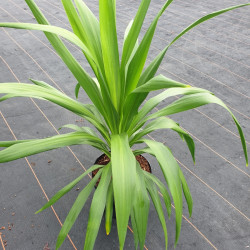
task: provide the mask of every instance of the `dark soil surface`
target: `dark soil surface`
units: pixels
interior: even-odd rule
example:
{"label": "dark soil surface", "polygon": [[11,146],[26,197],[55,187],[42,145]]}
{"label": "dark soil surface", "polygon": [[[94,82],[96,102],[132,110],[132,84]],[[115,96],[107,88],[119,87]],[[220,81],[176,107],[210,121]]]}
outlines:
{"label": "dark soil surface", "polygon": [[[210,105],[194,110],[170,116],[177,122],[193,137],[196,145],[196,163],[194,167],[188,149],[176,133],[166,130],[156,131],[150,134],[154,139],[165,143],[172,151],[178,161],[185,176],[193,197],[193,216],[189,218],[186,202],[184,203],[181,235],[176,250],[245,250],[250,248],[250,169],[245,167],[244,157],[236,127],[228,113],[216,105]],[[55,249],[57,236],[66,217],[79,192],[91,179],[87,176],[68,194],[64,197],[51,209],[35,214],[54,194],[92,165],[94,160],[99,156],[101,152],[87,146],[81,145],[47,152],[1,165],[0,170],[0,249],[21,250]],[[201,25],[190,32],[169,48],[158,73],[187,84],[208,89],[225,102],[236,116],[244,130],[248,148],[250,141],[250,7],[244,7],[224,14]],[[7,29],[0,29],[0,82],[15,82],[28,83],[30,78],[45,81],[73,98],[76,81],[41,32]],[[28,98],[14,98],[0,103],[0,140],[44,138],[58,134],[58,129],[66,124],[74,124],[87,127],[87,122],[61,108],[42,100],[32,100]],[[149,55],[148,63],[181,31],[198,18],[213,11],[246,2],[245,0],[206,0],[174,0],[159,22]],[[24,0],[1,0],[0,5],[0,22],[35,22]],[[89,199],[61,248],[63,250],[82,249],[88,220],[88,213],[92,199]],[[164,237],[161,226],[154,208],[151,203],[145,249],[164,250]],[[67,19],[62,7],[60,0],[35,0],[51,24],[70,29]],[[122,45],[123,33],[128,23],[134,16],[140,1],[130,0],[125,1],[117,0],[117,25],[120,48]],[[108,237],[102,223],[95,246],[96,250],[107,250],[120,249],[115,222]],[[142,33],[143,33],[163,4],[164,0],[152,0]],[[174,207],[170,219],[166,217],[169,240],[169,249],[174,249],[175,229]],[[76,47],[65,43],[86,70],[90,72],[82,53]],[[163,181],[160,168],[153,158],[147,155],[154,174]],[[124,249],[133,249],[134,244],[132,231],[128,230]],[[98,0],[87,0],[86,3],[93,12],[98,15]],[[89,103],[89,100],[81,90],[78,98],[84,103]],[[156,108],[162,108],[169,102],[166,100]],[[71,131],[64,128],[59,133]],[[156,90],[149,98],[158,93]]]}
{"label": "dark soil surface", "polygon": [[[146,159],[146,158],[141,155],[137,155],[136,158],[136,159],[140,165],[143,170],[148,172],[151,173],[151,168],[149,163]],[[110,158],[107,155],[103,154],[99,157],[98,157],[94,164],[102,165],[106,165],[110,162]],[[92,171],[92,178],[98,173],[99,169],[95,169],[97,170]],[[100,178],[99,178],[95,186],[96,187],[97,187],[100,181]]]}

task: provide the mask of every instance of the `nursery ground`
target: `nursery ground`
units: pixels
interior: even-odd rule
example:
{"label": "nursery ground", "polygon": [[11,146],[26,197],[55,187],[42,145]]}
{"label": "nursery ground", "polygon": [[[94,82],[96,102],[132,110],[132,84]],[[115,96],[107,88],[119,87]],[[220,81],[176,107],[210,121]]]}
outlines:
{"label": "nursery ground", "polygon": [[[250,248],[250,171],[245,166],[244,157],[236,127],[228,113],[218,106],[212,105],[172,116],[194,139],[196,146],[196,163],[194,167],[186,146],[177,135],[168,131],[152,132],[153,139],[163,142],[171,148],[183,171],[193,196],[194,205],[192,218],[189,218],[186,204],[184,204],[182,229],[180,239],[176,249],[191,250],[242,250]],[[34,214],[50,197],[80,174],[93,163],[100,153],[87,146],[73,146],[44,153],[1,165],[0,172],[0,249],[21,250],[55,249],[56,239],[64,220],[78,193],[90,181],[87,177],[55,205],[54,210],[49,209],[37,215]],[[250,6],[224,14],[201,25],[186,35],[170,48],[158,73],[187,84],[211,90],[229,106],[238,119],[244,130],[248,148],[250,147]],[[30,78],[42,80],[60,89],[74,98],[75,79],[54,52],[42,33],[0,28],[0,82],[28,82]],[[85,121],[60,108],[45,101],[17,98],[0,103],[0,140],[43,138],[57,134],[60,127],[65,124],[72,123],[79,125],[88,125]],[[193,21],[210,12],[245,2],[244,0],[206,0],[175,0],[160,20],[149,55],[149,61],[153,59],[170,40]],[[24,0],[7,0],[0,3],[0,22],[35,22]],[[71,241],[67,238],[60,249],[82,249],[86,230],[90,200],[88,201],[69,234]],[[164,237],[159,221],[151,204],[145,249],[158,250],[164,249]],[[136,13],[139,2],[134,0],[117,0],[117,17],[119,42],[121,48],[124,29]],[[37,4],[51,23],[65,28],[69,28],[60,0],[38,0]],[[115,222],[111,234],[107,237],[102,223],[94,249],[119,249]],[[163,4],[164,0],[153,0],[142,31],[143,34],[157,12]],[[174,249],[175,228],[174,209],[172,215],[167,221],[169,240],[169,249]],[[80,51],[67,43],[68,47],[85,68],[90,71]],[[124,249],[133,249],[133,233],[128,229],[127,236]],[[154,173],[161,178],[159,166],[151,157],[146,156],[150,162]],[[86,2],[92,11],[98,15],[98,1],[87,0]],[[90,102],[84,93],[80,91],[80,100],[85,103]],[[162,107],[168,103],[164,102],[158,108]]]}

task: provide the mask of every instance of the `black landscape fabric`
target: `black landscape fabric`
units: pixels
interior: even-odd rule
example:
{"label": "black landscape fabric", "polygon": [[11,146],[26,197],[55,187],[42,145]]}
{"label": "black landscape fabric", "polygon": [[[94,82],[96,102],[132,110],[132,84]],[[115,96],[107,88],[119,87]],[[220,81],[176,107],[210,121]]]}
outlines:
{"label": "black landscape fabric", "polygon": [[[194,166],[186,145],[174,133],[167,131],[152,132],[153,137],[169,146],[178,160],[189,185],[193,198],[194,205],[192,218],[189,219],[187,205],[184,204],[183,222],[180,239],[176,249],[191,250],[204,250],[217,249],[232,250],[249,249],[250,245],[250,195],[249,168],[245,167],[244,157],[235,126],[230,116],[218,106],[212,105],[172,116],[179,124],[193,136],[196,146],[196,165]],[[14,250],[55,249],[56,239],[61,227],[58,218],[63,222],[78,193],[89,181],[88,176],[68,194],[51,209],[35,214],[50,197],[93,164],[100,153],[87,146],[72,146],[71,151],[67,148],[55,150],[30,157],[1,165],[0,172],[0,236],[7,249]],[[248,147],[250,142],[250,8],[246,7],[225,14],[205,23],[188,33],[170,48],[158,73],[178,81],[198,87],[209,89],[230,106],[244,130]],[[29,82],[29,78],[42,80],[56,87],[60,87],[69,96],[74,97],[75,80],[67,68],[54,52],[42,32],[7,29],[0,29],[0,82]],[[0,103],[0,140],[14,140],[13,133],[19,139],[42,138],[56,134],[56,130],[65,124],[72,123],[83,126],[88,124],[76,116],[48,102],[26,98],[16,98]],[[207,13],[237,4],[233,0],[212,1],[176,0],[160,20],[148,59],[153,59],[157,54],[171,39],[192,22]],[[24,0],[7,0],[0,3],[0,22],[35,22]],[[87,225],[90,200],[88,201],[69,234],[71,241],[67,238],[60,249],[66,250],[73,249],[82,249]],[[151,204],[145,248],[159,250],[164,249],[164,236],[156,212]],[[118,32],[121,48],[124,29],[137,11],[139,1],[129,0],[125,1],[117,0],[117,20]],[[51,23],[65,28],[69,25],[60,1],[38,0],[37,4]],[[95,245],[95,249],[120,249],[115,222],[110,235],[106,236],[103,221]],[[152,18],[163,4],[163,0],[152,0],[143,30],[147,28]],[[174,249],[175,230],[174,209],[171,218],[167,220],[169,243],[169,249]],[[83,66],[87,64],[82,53],[73,46],[66,44]],[[132,232],[128,230],[124,249],[133,249],[134,245]],[[86,4],[98,16],[98,1],[86,0]],[[161,179],[159,167],[152,158],[148,157],[154,173]],[[88,98],[81,90],[78,98],[88,104]],[[168,103],[164,101],[160,108]],[[246,2],[239,0],[238,4]]]}

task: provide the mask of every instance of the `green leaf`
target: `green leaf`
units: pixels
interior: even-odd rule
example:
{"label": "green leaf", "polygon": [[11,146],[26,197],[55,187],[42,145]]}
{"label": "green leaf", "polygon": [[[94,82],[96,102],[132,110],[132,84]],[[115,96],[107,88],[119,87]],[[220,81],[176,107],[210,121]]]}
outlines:
{"label": "green leaf", "polygon": [[86,43],[91,52],[95,55],[100,67],[100,70],[104,76],[104,68],[102,55],[102,51],[100,37],[100,25],[98,20],[87,6],[82,0],[76,0],[74,1],[75,3],[77,8],[84,32],[83,32]]}
{"label": "green leaf", "polygon": [[166,47],[165,49],[164,49],[160,52],[144,71],[141,75],[139,81],[137,85],[138,87],[144,84],[148,81],[153,78],[157,71],[167,51]]}
{"label": "green leaf", "polygon": [[134,93],[136,93],[149,92],[166,88],[183,87],[183,88],[190,87],[190,85],[187,85],[173,80],[165,77],[166,76],[161,75],[157,75],[159,76],[154,77],[144,84],[136,88],[133,92]]}
{"label": "green leaf", "polygon": [[112,170],[113,184],[116,213],[117,227],[120,245],[121,250],[124,244],[126,235],[128,222],[134,200],[133,194],[131,195],[134,191],[136,183],[135,184],[136,170],[136,161],[134,156],[129,146],[128,137],[126,134],[111,135],[111,156]]}
{"label": "green leaf", "polygon": [[36,85],[49,89],[53,91],[59,91],[57,92],[61,94],[63,92],[61,92],[47,83],[43,81],[40,81],[29,78],[31,79],[28,79]]}
{"label": "green leaf", "polygon": [[109,187],[107,195],[106,204],[105,221],[106,234],[109,235],[111,230],[112,222],[113,213],[116,211],[113,211],[114,198],[113,187],[113,182],[111,181],[109,185]]}
{"label": "green leaf", "polygon": [[63,196],[66,194],[77,184],[87,175],[93,171],[97,169],[102,169],[103,165],[94,165],[91,167],[73,181],[67,185],[55,194],[42,208],[35,213],[36,214],[44,210],[52,205],[56,202]]}
{"label": "green leaf", "polygon": [[137,40],[143,23],[151,0],[142,0],[136,15],[133,22],[131,24],[131,29],[130,27],[128,34],[127,32],[126,38],[124,42],[122,54],[122,61],[121,65],[125,66],[128,61],[135,46]]}
{"label": "green leaf", "polygon": [[200,88],[196,88],[190,87],[188,88],[171,88],[163,92],[148,100],[141,109],[135,117],[133,121],[129,124],[130,126],[129,131],[128,129],[129,134],[133,133],[143,126],[148,119],[146,116],[150,111],[154,109],[157,105],[167,98],[170,97],[178,95],[188,95],[196,93],[210,92],[208,91]]}
{"label": "green leaf", "polygon": [[64,128],[69,128],[79,132],[84,132],[89,134],[98,138],[98,136],[94,130],[88,127],[80,127],[74,124],[68,124],[64,125],[59,129]]}
{"label": "green leaf", "polygon": [[13,145],[1,151],[0,152],[0,163],[7,162],[22,158],[28,156],[51,150],[54,149],[72,145],[84,144],[88,144],[96,147],[103,151],[104,151],[102,144],[104,144],[102,140],[83,132],[75,132],[67,134],[58,135],[44,139],[39,139],[31,140]]}
{"label": "green leaf", "polygon": [[164,48],[155,58],[145,70],[141,76],[137,86],[141,86],[142,84],[150,79],[154,76],[158,69],[169,47],[175,42],[182,36],[191,29],[203,22],[212,18],[216,16],[224,13],[231,10],[248,5],[250,3],[246,4],[235,6],[222,10],[209,14],[199,19],[193,23],[185,29],[171,41],[171,43]]}
{"label": "green leaf", "polygon": [[138,162],[137,161],[136,182],[136,187],[134,191],[135,200],[134,203],[133,207],[134,217],[136,223],[136,227],[139,239],[140,245],[140,249],[142,250],[144,247],[147,229],[148,218],[150,203],[147,192],[145,184],[144,176],[142,172],[144,172],[140,167]]}
{"label": "green leaf", "polygon": [[[81,86],[85,91],[91,100],[96,106],[101,113],[105,116],[104,106],[103,103],[102,98],[98,89],[94,81],[82,67],[69,51],[67,48],[58,36],[52,33],[44,32],[47,38],[58,54],[67,66],[77,80]],[[33,0],[25,0],[33,14],[39,24],[49,25],[49,23]]]}
{"label": "green leaf", "polygon": [[91,53],[82,41],[73,33],[63,28],[50,25],[44,25],[46,24],[40,25],[42,24],[24,23],[0,23],[0,27],[14,28],[16,29],[35,30],[52,33],[60,36],[68,40],[79,47],[87,55],[90,59],[94,61],[94,59]]}
{"label": "green leaf", "polygon": [[16,144],[27,142],[31,141],[33,140],[18,140],[14,141],[0,141],[0,147],[9,147]]}
{"label": "green leaf", "polygon": [[182,187],[185,198],[188,205],[188,207],[190,218],[192,215],[193,202],[192,197],[190,191],[184,176],[181,170],[182,169],[179,169],[179,173],[182,184]]}
{"label": "green leaf", "polygon": [[101,178],[97,188],[94,194],[93,199],[91,205],[89,216],[87,229],[85,241],[84,249],[88,250],[92,250],[96,239],[101,222],[105,207],[107,194],[108,189],[111,178],[111,169],[110,162],[108,165],[103,168],[103,170]]}
{"label": "green leaf", "polygon": [[149,147],[153,152],[155,155],[163,173],[174,201],[176,214],[176,236],[175,245],[177,244],[179,237],[181,228],[182,216],[182,188],[179,173],[179,166],[169,149],[161,143],[155,141],[147,140],[143,140]]}
{"label": "green leaf", "polygon": [[137,227],[135,219],[135,216],[132,208],[131,215],[131,221],[133,230],[134,242],[135,250],[139,249],[138,248],[139,239]]}
{"label": "green leaf", "polygon": [[[100,35],[99,24],[95,17],[94,18],[92,13],[82,1],[76,1],[78,8],[78,13],[76,10],[72,0],[62,0],[63,5],[71,25],[74,33],[78,36],[91,53],[95,61],[90,58],[88,54],[84,53],[86,57],[96,76],[97,76],[99,80],[101,76],[98,74],[104,74],[104,71],[101,50],[100,39]],[[91,31],[97,28],[97,31],[95,32],[95,36],[93,36],[93,32]],[[98,40],[99,37],[99,46],[94,46]],[[85,18],[80,18],[80,14],[81,12],[81,17]],[[91,20],[88,19],[91,18]]]}
{"label": "green leaf", "polygon": [[119,56],[118,45],[116,29],[115,10],[115,4],[113,0],[99,0],[99,8],[100,26],[101,42],[105,72],[111,98],[116,110],[119,110],[120,100],[122,98],[121,94],[120,67]]}
{"label": "green leaf", "polygon": [[195,163],[195,145],[193,141],[193,140],[188,133],[181,128],[180,127],[178,124],[171,119],[166,117],[161,117],[159,118],[154,120],[149,123],[140,131],[134,135],[130,141],[130,145],[136,144],[143,136],[150,134],[150,133],[159,129],[171,129],[179,133],[185,140],[187,144],[191,154],[194,161]]}
{"label": "green leaf", "polygon": [[124,130],[126,131],[131,123],[132,120],[134,115],[138,112],[138,109],[142,103],[146,98],[149,92],[160,89],[164,88],[185,87],[190,87],[190,86],[180,83],[165,77],[161,75],[158,76],[153,78],[139,87],[136,88],[127,98],[125,102],[124,111],[125,111],[123,120],[122,122],[126,125],[122,125],[124,126]]}
{"label": "green leaf", "polygon": [[158,21],[161,16],[169,5],[173,0],[168,0],[164,5],[155,18],[148,29],[141,42],[133,58],[130,63],[128,70],[128,77],[126,83],[126,92],[127,94],[132,92],[136,87],[139,80],[145,63],[147,58],[148,53],[154,34]]}
{"label": "green leaf", "polygon": [[145,171],[144,172],[143,171],[144,175],[147,179],[149,179],[155,183],[158,187],[163,197],[164,201],[168,214],[168,215],[170,219],[171,213],[171,200],[168,192],[166,188],[162,182],[155,176],[152,174]]}
{"label": "green leaf", "polygon": [[75,96],[77,100],[78,98],[79,92],[81,85],[78,83],[77,82],[75,89]]}
{"label": "green leaf", "polygon": [[208,20],[219,15],[231,10],[249,5],[250,5],[250,3],[246,3],[248,4],[243,4],[235,6],[234,6],[224,9],[211,13],[197,20],[186,28],[179,34],[175,37],[167,47],[168,47],[174,43],[176,41],[182,36],[190,30],[196,26],[202,23],[203,22]]}
{"label": "green leaf", "polygon": [[146,178],[145,177],[145,181],[147,189],[150,195],[154,205],[159,218],[161,224],[163,229],[165,240],[165,249],[167,250],[168,244],[167,226],[166,225],[165,218],[163,210],[157,189],[154,183],[150,179]]}
{"label": "green leaf", "polygon": [[243,132],[239,123],[236,118],[233,114],[228,108],[220,99],[213,95],[209,93],[197,93],[199,94],[194,94],[185,96],[175,101],[171,104],[166,107],[147,117],[147,120],[156,118],[157,117],[164,116],[181,112],[196,108],[210,103],[218,104],[219,105],[226,109],[231,115],[237,127],[240,136],[243,149],[245,155],[246,165],[248,165],[248,159],[247,148]]}
{"label": "green leaf", "polygon": [[[41,84],[38,86],[22,83],[0,83],[0,93],[7,93],[12,95],[8,97],[31,97],[40,99],[44,99],[52,102],[73,112],[74,113],[83,117],[95,126],[100,132],[107,141],[109,137],[107,128],[100,122],[92,112],[90,112],[86,105],[84,105],[77,101],[71,98],[57,90],[52,87],[49,88],[41,86]],[[0,101],[4,101],[3,100],[0,99]]]}
{"label": "green leaf", "polygon": [[103,169],[100,169],[93,179],[89,182],[89,183],[79,194],[77,198],[69,212],[59,233],[56,244],[56,249],[59,249],[66,237],[76,220],[82,209],[84,205],[96,183],[101,174]]}

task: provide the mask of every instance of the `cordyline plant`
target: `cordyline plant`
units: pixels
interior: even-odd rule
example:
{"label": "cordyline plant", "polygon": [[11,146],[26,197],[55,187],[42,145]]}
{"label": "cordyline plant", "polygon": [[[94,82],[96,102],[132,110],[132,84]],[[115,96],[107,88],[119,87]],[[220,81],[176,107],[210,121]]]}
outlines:
{"label": "cordyline plant", "polygon": [[[164,232],[166,248],[168,243],[167,230],[163,209],[157,190],[161,191],[169,217],[171,212],[171,202],[170,193],[175,206],[176,222],[176,244],[180,234],[182,218],[182,191],[188,204],[190,217],[192,213],[192,198],[184,176],[169,148],[162,143],[148,139],[147,135],[153,131],[160,129],[173,129],[186,142],[194,161],[195,146],[191,137],[175,122],[166,116],[195,108],[206,104],[213,103],[220,105],[230,113],[238,129],[247,163],[248,162],[246,144],[242,130],[236,118],[223,102],[208,91],[200,88],[192,87],[170,79],[156,73],[169,47],[183,35],[197,25],[207,20],[223,13],[249,4],[238,5],[209,14],[196,21],[185,29],[169,43],[144,70],[144,67],[153,36],[159,19],[173,0],[168,0],[154,19],[139,44],[138,37],[151,0],[142,0],[135,17],[129,24],[125,32],[121,57],[119,59],[118,43],[116,27],[116,0],[99,0],[99,22],[82,0],[62,0],[67,16],[74,32],[50,25],[33,0],[25,0],[39,24],[19,23],[0,23],[1,27],[36,30],[43,31],[58,54],[71,71],[78,83],[75,88],[76,98],[80,88],[83,88],[93,104],[82,104],[42,81],[30,80],[35,84],[4,83],[0,84],[1,101],[18,96],[37,98],[49,101],[69,110],[90,122],[97,130],[86,127],[81,127],[71,124],[65,126],[75,130],[73,132],[44,139],[9,141],[0,141],[0,146],[5,148],[0,153],[0,162],[6,162],[42,152],[66,146],[82,144],[88,144],[98,149],[108,156],[111,160],[107,166],[95,165],[91,167],[84,173],[61,190],[54,196],[38,212],[48,208],[69,191],[90,172],[100,168],[99,172],[79,194],[68,215],[62,227],[57,240],[56,249],[60,247],[91,193],[99,177],[101,177],[100,182],[94,193],[89,215],[84,249],[93,249],[104,211],[106,222],[106,233],[110,233],[114,202],[120,249],[123,249],[128,223],[130,217],[134,233],[135,249],[139,245],[142,250],[146,235],[150,201],[151,197]],[[136,160],[135,155],[148,153],[155,157],[159,164],[166,182],[164,183],[152,174],[142,170]],[[83,69],[66,47],[59,37],[66,39],[80,48],[96,76],[95,80]],[[182,96],[178,99],[160,110],[154,111],[155,107],[165,99],[178,95]],[[142,105],[149,93],[164,88],[164,91],[148,100]],[[147,145],[135,150],[131,149],[136,144]]]}

